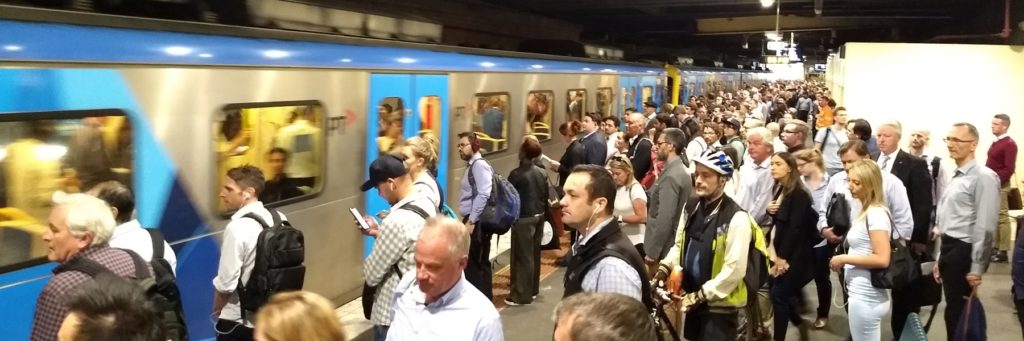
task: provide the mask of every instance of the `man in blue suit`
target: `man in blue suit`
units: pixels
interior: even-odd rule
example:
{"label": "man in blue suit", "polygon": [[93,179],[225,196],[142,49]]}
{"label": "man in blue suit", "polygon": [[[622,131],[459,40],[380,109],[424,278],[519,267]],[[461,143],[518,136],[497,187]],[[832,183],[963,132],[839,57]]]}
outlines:
{"label": "man in blue suit", "polygon": [[605,166],[607,155],[607,139],[598,129],[599,124],[602,120],[601,116],[597,113],[589,112],[582,118],[582,131],[583,137],[579,140],[585,149],[585,153],[584,164],[592,164],[601,166]]}

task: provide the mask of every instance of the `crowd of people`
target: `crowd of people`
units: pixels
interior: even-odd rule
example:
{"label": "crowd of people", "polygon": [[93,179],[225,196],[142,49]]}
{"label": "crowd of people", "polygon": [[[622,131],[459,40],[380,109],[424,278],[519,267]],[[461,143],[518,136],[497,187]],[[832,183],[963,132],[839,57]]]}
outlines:
{"label": "crowd of people", "polygon": [[[831,272],[838,273],[852,340],[882,340],[882,320],[891,315],[892,338],[900,339],[908,315],[935,301],[929,293],[942,291],[946,305],[944,316],[950,341],[969,294],[979,287],[990,262],[1006,262],[1010,248],[1006,197],[1016,161],[1016,145],[1006,133],[1011,121],[1005,113],[993,116],[991,131],[996,137],[984,166],[974,160],[981,132],[970,123],[955,123],[943,137],[949,156],[924,155],[931,132],[911,129],[909,148],[900,150],[904,129],[896,120],[872,124],[862,119],[849,120],[848,111],[831,100],[829,90],[813,82],[777,82],[694,97],[678,107],[647,102],[642,111],[629,109],[621,119],[588,113],[559,127],[567,148],[558,161],[546,156],[537,139],[527,136],[519,147],[519,165],[507,176],[522,202],[518,218],[511,230],[511,284],[506,306],[531,305],[540,293],[540,238],[545,221],[556,221],[571,230],[571,245],[558,265],[565,266],[563,298],[554,312],[554,340],[653,340],[672,329],[691,340],[734,340],[742,333],[757,333],[784,341],[792,324],[803,341],[811,329],[828,328],[833,292]],[[490,248],[494,232],[484,219],[498,183],[493,165],[480,154],[480,140],[473,131],[458,134],[457,151],[466,166],[459,188],[458,216],[452,217],[436,177],[439,147],[434,139],[414,137],[372,162],[362,191],[373,189],[391,206],[382,217],[363,216],[361,232],[376,239],[364,266],[364,310],[373,327],[373,340],[504,340],[502,321],[494,305]],[[49,259],[61,263],[40,297],[31,339],[101,339],[113,333],[140,335],[137,340],[163,340],[167,332],[141,289],[111,278],[133,278],[141,265],[161,257],[174,264],[173,250],[157,251],[130,214],[135,205],[130,190],[117,183],[100,183],[92,192],[60,196],[50,216]],[[254,270],[253,251],[264,221],[287,220],[283,214],[264,208],[259,199],[267,183],[258,167],[240,166],[226,172],[221,197],[226,207],[236,211],[226,229],[217,277],[213,311],[219,340],[345,340],[345,336],[327,300],[307,291],[274,294],[257,312],[240,307],[238,291]],[[899,283],[876,278],[901,271],[891,264],[903,248],[925,271]],[[818,304],[812,320],[805,320],[802,290],[814,280]],[[69,269],[83,257],[110,270],[93,278]],[[766,292],[771,317],[761,309],[759,290]],[[942,163],[956,164],[953,173],[943,169]]]}

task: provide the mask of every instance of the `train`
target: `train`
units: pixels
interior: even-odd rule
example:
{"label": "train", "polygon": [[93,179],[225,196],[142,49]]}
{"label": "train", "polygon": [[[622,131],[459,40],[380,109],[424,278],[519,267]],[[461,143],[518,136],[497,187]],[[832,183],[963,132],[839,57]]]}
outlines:
{"label": "train", "polygon": [[[232,213],[224,210],[217,195],[227,169],[242,164],[257,165],[270,176],[302,171],[304,182],[298,195],[269,199],[264,204],[280,211],[307,236],[305,289],[321,294],[339,305],[359,297],[362,284],[362,262],[374,244],[358,231],[347,210],[353,207],[372,214],[388,208],[375,191],[359,192],[370,161],[402,144],[404,138],[433,133],[440,145],[438,176],[451,207],[457,207],[459,183],[466,166],[456,155],[456,134],[471,130],[481,137],[484,155],[502,175],[517,166],[517,148],[527,133],[541,140],[545,154],[558,158],[566,146],[556,127],[587,112],[621,116],[624,110],[651,101],[660,103],[759,80],[764,74],[722,69],[714,70],[474,49],[246,27],[230,27],[200,23],[183,23],[82,13],[26,15],[24,10],[0,12],[0,112],[0,264],[1,340],[28,339],[37,298],[56,264],[46,261],[46,245],[42,242],[52,193],[82,191],[102,178],[126,182],[136,194],[136,217],[144,227],[161,229],[177,255],[176,273],[191,339],[207,339],[215,336],[211,320],[212,284],[219,258],[220,236]],[[110,161],[102,170],[77,168],[69,159],[75,149],[73,135],[88,125],[102,132],[104,150],[92,155]],[[269,152],[284,142],[302,154],[307,166],[275,167],[268,159]],[[303,139],[287,132],[304,123]]]}

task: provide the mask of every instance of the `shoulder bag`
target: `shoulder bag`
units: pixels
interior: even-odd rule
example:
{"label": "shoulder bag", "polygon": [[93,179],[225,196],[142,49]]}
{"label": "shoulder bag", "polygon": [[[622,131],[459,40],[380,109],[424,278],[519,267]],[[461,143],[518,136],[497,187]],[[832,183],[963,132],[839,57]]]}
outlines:
{"label": "shoulder bag", "polygon": [[833,233],[839,236],[845,235],[847,231],[849,231],[851,221],[850,216],[850,208],[844,194],[840,193],[833,193],[826,208],[826,217],[827,225],[833,228]]}
{"label": "shoulder bag", "polygon": [[[890,223],[890,229],[900,238],[892,238],[892,234],[890,234],[890,245],[891,253],[888,267],[880,269],[871,269],[871,278],[872,286],[885,289],[899,289],[914,281],[921,274],[920,269],[909,248],[903,240],[894,224],[891,214],[887,212]],[[865,229],[870,239],[870,231],[866,213],[865,216]]]}

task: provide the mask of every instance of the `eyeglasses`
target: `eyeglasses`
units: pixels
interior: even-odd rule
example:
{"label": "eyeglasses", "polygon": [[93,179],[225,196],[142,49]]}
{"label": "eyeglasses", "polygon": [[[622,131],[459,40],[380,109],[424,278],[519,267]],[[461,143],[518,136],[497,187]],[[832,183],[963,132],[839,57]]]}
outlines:
{"label": "eyeglasses", "polygon": [[947,138],[943,138],[943,141],[947,143],[955,142],[956,143],[968,143],[977,141],[975,140],[962,140],[958,138],[954,137],[945,137]]}
{"label": "eyeglasses", "polygon": [[664,141],[660,141],[656,143],[656,146],[660,147],[660,146],[664,144],[668,144],[668,142]]}
{"label": "eyeglasses", "polygon": [[469,143],[460,143],[457,145],[461,148],[462,147],[466,147],[472,145]]}

